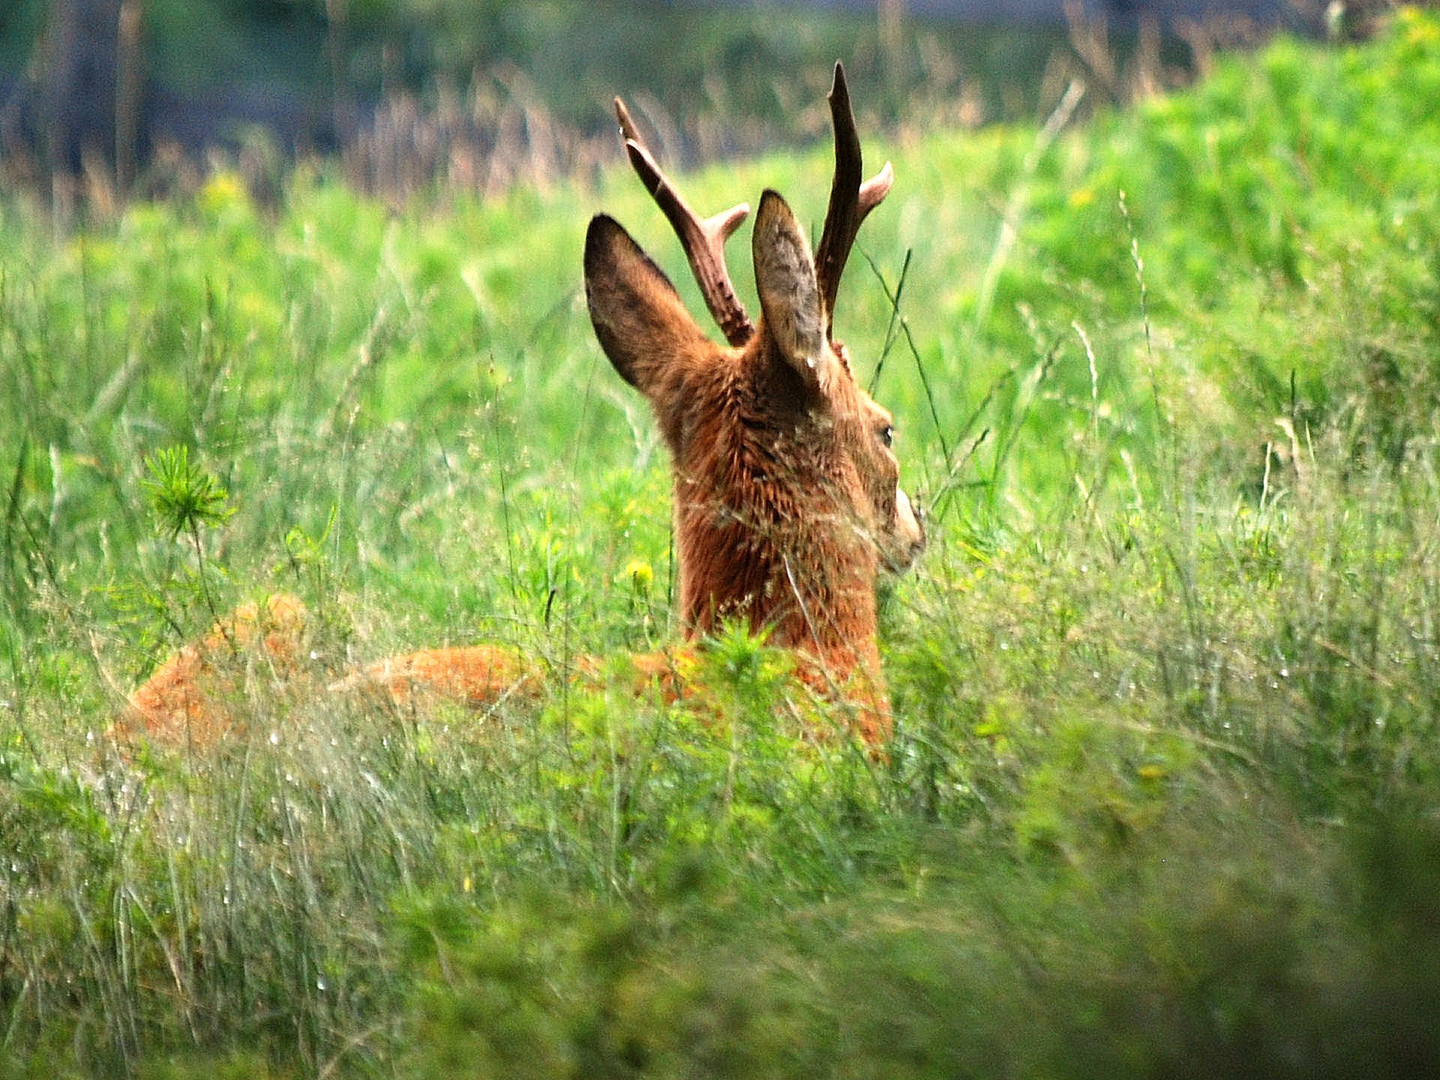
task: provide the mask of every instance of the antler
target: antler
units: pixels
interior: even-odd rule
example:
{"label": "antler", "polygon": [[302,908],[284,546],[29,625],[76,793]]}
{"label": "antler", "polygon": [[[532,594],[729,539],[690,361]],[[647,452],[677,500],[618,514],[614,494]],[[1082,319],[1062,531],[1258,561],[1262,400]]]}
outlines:
{"label": "antler", "polygon": [[864,219],[888,194],[894,179],[893,169],[888,160],[876,176],[861,184],[863,171],[861,149],[842,64],[837,61],[829,98],[834,129],[836,163],[829,205],[816,257],[817,277],[824,302],[827,338],[831,336],[835,302],[844,268],[860,226]]}
{"label": "antler", "polygon": [[708,308],[729,343],[737,347],[745,344],[754,333],[754,326],[736,295],[725,263],[724,244],[749,214],[749,205],[743,203],[707,219],[702,219],[686,202],[662,171],[644,144],[622,100],[616,97],[615,109],[628,156],[636,172],[677,233]]}

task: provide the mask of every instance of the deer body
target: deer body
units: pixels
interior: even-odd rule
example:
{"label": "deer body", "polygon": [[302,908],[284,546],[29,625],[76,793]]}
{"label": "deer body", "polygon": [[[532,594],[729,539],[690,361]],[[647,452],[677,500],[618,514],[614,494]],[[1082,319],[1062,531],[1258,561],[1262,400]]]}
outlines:
{"label": "deer body", "polygon": [[[860,222],[889,190],[891,167],[863,185],[858,138],[840,65],[830,98],[836,133],[836,176],[822,239],[815,257],[788,204],[772,190],[763,193],[751,242],[762,317],[754,325],[736,300],[725,265],[722,246],[749,211],[744,205],[703,221],[686,205],[645,148],[621,102],[615,104],[632,165],[678,232],[706,302],[730,344],[721,346],[703,334],[667,277],[612,217],[597,214],[587,229],[584,262],[587,303],[598,340],[619,375],[648,398],[672,460],[681,615],[687,640],[703,639],[733,619],[796,653],[802,677],[817,689],[855,703],[858,733],[871,741],[884,737],[890,721],[879,664],[875,587],[882,569],[904,570],[924,547],[924,532],[899,484],[890,417],[855,381],[846,349],[832,335],[832,316],[841,273]],[[344,684],[373,683],[404,699],[422,690],[472,702],[494,700],[506,685],[529,679],[522,660],[481,645],[470,649],[429,650],[372,664]],[[675,666],[662,655],[637,658],[637,671],[646,679]],[[133,706],[147,699],[144,686],[131,697]]]}

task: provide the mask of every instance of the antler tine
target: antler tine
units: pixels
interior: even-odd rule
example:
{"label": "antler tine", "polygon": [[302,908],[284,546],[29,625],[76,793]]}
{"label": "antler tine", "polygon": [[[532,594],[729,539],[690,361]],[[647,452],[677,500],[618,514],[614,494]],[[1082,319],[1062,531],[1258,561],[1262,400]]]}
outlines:
{"label": "antler tine", "polygon": [[834,129],[836,162],[829,205],[816,258],[817,275],[825,307],[827,338],[831,333],[835,302],[842,274],[860,226],[865,218],[888,194],[894,179],[893,169],[888,160],[876,176],[862,183],[863,166],[860,143],[842,64],[837,62],[829,98]]}
{"label": "antler tine", "polygon": [[754,333],[754,326],[735,293],[725,262],[724,245],[749,213],[749,205],[742,203],[708,219],[701,219],[664,174],[644,144],[622,100],[616,97],[615,108],[627,154],[635,171],[677,233],[706,304],[731,346],[743,346]]}

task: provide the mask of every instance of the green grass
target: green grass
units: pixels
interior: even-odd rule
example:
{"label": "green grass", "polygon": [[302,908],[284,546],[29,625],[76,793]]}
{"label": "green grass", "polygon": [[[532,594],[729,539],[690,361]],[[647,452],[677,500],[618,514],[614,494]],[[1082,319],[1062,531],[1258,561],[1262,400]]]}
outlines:
{"label": "green grass", "polygon": [[[663,222],[619,165],[598,186],[392,213],[317,175],[296,174],[272,218],[222,174],[186,203],[132,206],[116,223],[66,237],[16,195],[0,209],[0,797],[0,1071],[16,1076],[635,1076],[1046,1077],[1432,1075],[1439,1054],[1440,914],[1437,388],[1440,21],[1405,11],[1374,45],[1333,51],[1281,42],[1184,94],[1097,119],[1035,155],[1035,129],[1000,129],[866,149],[896,161],[897,189],[866,226],[836,326],[900,422],[903,473],[931,507],[931,548],[918,571],[886,591],[884,635],[897,735],[883,761],[841,742],[804,744],[785,718],[783,660],[740,638],[717,646],[707,707],[632,698],[622,655],[674,637],[666,464],[650,419],[595,346],[580,294],[580,237],[593,210],[620,216],[701,309]],[[616,689],[552,688],[540,704],[404,715],[247,672],[235,706],[251,733],[215,754],[114,754],[104,734],[128,687],[233,602],[286,589],[316,613],[309,648],[328,673],[411,646],[507,640],[559,662],[580,651],[616,656]],[[776,186],[815,219],[829,179],[819,150],[702,173],[685,184],[706,211]]]}

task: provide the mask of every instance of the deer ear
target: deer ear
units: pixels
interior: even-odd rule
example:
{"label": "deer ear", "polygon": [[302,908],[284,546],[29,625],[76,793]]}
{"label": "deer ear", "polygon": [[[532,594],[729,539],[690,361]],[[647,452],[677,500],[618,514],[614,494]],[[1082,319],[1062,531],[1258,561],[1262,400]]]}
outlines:
{"label": "deer ear", "polygon": [[826,348],[823,308],[815,268],[804,233],[785,200],[771,189],[763,193],[756,219],[752,240],[757,289],[762,309],[764,328],[784,359],[813,391],[822,392],[827,388],[833,359]]}
{"label": "deer ear", "polygon": [[652,399],[658,391],[663,371],[681,355],[692,355],[696,347],[709,343],[667,277],[613,218],[603,214],[592,217],[585,240],[584,269],[587,305],[600,346],[622,378]]}

